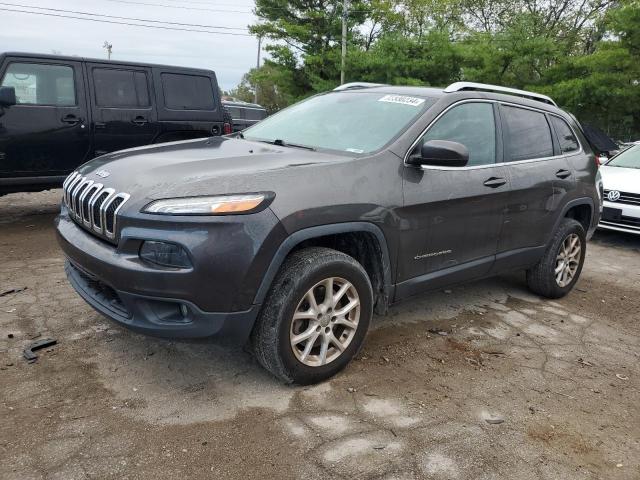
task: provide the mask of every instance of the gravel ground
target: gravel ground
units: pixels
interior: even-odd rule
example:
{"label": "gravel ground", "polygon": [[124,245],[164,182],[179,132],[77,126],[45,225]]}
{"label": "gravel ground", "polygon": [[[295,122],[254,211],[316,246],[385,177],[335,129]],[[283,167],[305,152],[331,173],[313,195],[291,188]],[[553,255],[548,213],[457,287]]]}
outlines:
{"label": "gravel ground", "polygon": [[[362,353],[344,372],[325,384],[304,388],[283,386],[266,374],[244,350],[219,344],[177,342],[144,337],[122,329],[94,312],[77,296],[64,278],[62,254],[57,247],[52,225],[61,191],[10,195],[0,199],[0,293],[13,288],[27,289],[0,297],[0,477],[4,479],[208,478],[517,479],[640,479],[640,324],[640,237],[599,231],[591,243],[581,280],[572,294],[559,301],[546,301],[527,293],[521,273],[422,296],[392,309],[388,317],[376,318]],[[21,356],[23,348],[36,336],[57,338],[58,345],[42,352],[37,362],[29,365]]]}

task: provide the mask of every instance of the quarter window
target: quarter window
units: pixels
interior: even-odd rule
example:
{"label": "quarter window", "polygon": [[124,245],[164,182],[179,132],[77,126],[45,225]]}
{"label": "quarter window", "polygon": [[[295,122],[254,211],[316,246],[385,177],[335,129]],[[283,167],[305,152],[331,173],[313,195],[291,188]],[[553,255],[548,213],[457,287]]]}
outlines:
{"label": "quarter window", "polygon": [[74,72],[73,67],[61,65],[35,64],[28,63],[10,63],[0,85],[10,87],[14,87],[15,91],[17,104],[28,105],[65,106],[76,106],[76,98]]}
{"label": "quarter window", "polygon": [[214,94],[210,77],[179,74],[173,74],[165,73],[161,75],[164,92],[165,103],[167,108],[175,110],[215,110],[214,98]]}
{"label": "quarter window", "polygon": [[469,150],[469,166],[485,165],[495,163],[496,155],[496,137],[493,104],[485,102],[481,103],[466,103],[455,107],[443,115],[429,130],[424,136],[420,145],[431,140],[444,140],[457,142],[464,145]]}
{"label": "quarter window", "polygon": [[556,132],[562,153],[568,153],[578,151],[580,146],[573,132],[567,123],[561,118],[554,116],[550,116],[554,128]]}
{"label": "quarter window", "polygon": [[146,74],[140,71],[115,69],[95,68],[93,74],[95,88],[96,104],[101,107],[120,108],[142,108],[150,106]]}
{"label": "quarter window", "polygon": [[539,158],[550,157],[554,155],[551,133],[545,114],[536,111],[514,107],[504,106],[501,111],[504,117],[504,121],[508,132],[506,148],[511,161],[515,161]]}

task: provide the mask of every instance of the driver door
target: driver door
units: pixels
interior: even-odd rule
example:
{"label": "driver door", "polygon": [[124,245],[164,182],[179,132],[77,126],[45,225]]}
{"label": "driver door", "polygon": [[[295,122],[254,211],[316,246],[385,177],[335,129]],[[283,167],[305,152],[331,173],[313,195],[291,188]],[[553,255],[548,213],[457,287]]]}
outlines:
{"label": "driver door", "polygon": [[432,140],[447,140],[463,144],[469,150],[469,163],[463,167],[424,166],[420,167],[405,165],[403,177],[404,205],[400,212],[403,227],[400,240],[401,246],[398,259],[398,297],[406,297],[427,290],[483,276],[488,273],[494,261],[509,191],[509,180],[502,162],[502,147],[500,125],[496,120],[499,112],[493,102],[471,101],[454,105],[447,110],[432,124],[418,141],[410,153],[418,152],[424,142]]}

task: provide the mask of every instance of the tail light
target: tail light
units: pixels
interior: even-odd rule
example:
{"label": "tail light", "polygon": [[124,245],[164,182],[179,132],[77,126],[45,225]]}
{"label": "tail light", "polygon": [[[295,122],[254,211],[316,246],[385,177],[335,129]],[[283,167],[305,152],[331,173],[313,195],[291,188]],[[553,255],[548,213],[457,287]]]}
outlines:
{"label": "tail light", "polygon": [[227,135],[232,133],[232,127],[230,123],[225,122],[223,126],[223,134]]}

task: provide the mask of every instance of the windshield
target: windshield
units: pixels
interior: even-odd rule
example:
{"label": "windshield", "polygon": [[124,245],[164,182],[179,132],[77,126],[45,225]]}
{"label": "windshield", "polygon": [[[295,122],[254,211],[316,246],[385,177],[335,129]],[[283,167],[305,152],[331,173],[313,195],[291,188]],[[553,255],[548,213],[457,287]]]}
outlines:
{"label": "windshield", "polygon": [[412,96],[359,91],[355,92],[344,91],[316,96],[296,104],[278,113],[243,131],[244,138],[261,141],[298,145],[357,153],[370,153],[383,147],[412,121],[434,103],[436,99]]}
{"label": "windshield", "polygon": [[609,166],[616,167],[631,168],[640,169],[640,145],[636,145],[624,151],[610,160],[606,165]]}

